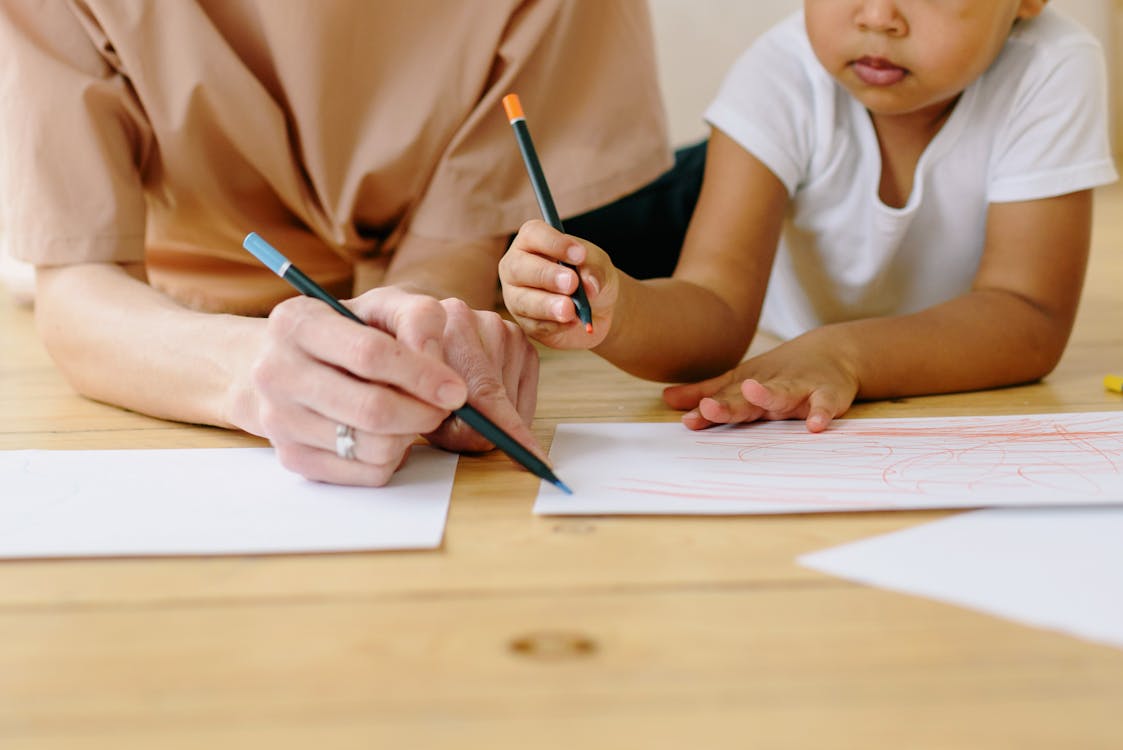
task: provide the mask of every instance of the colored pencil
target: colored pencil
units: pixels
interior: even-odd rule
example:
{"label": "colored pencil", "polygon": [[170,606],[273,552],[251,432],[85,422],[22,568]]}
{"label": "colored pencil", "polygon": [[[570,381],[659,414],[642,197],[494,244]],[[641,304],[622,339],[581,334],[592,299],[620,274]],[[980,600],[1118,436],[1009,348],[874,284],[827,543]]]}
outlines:
{"label": "colored pencil", "polygon": [[[555,206],[524,115],[519,98],[516,94],[508,94],[502,101],[505,112],[512,127],[543,217],[546,222],[559,231],[564,232],[564,228]],[[579,318],[588,333],[593,333],[591,308],[578,272],[578,282],[576,290],[570,295]],[[573,265],[562,261],[557,262],[577,272],[577,268]]]}

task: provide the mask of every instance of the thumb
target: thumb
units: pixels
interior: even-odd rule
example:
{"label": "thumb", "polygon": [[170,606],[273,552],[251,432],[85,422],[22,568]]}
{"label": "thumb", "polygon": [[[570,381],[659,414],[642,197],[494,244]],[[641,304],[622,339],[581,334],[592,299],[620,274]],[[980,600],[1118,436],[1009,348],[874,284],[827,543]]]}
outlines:
{"label": "thumb", "polygon": [[672,386],[665,388],[663,392],[663,397],[668,406],[678,410],[686,410],[696,408],[701,400],[720,391],[733,380],[731,371],[718,376],[695,383]]}

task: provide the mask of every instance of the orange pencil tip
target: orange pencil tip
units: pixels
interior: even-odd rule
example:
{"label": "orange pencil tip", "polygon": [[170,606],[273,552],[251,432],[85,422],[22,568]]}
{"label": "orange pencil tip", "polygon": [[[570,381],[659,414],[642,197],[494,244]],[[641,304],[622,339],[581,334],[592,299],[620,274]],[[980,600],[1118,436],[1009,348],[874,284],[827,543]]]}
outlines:
{"label": "orange pencil tip", "polygon": [[586,331],[589,335],[593,333],[593,327],[591,323],[586,323],[585,327]]}
{"label": "orange pencil tip", "polygon": [[514,94],[508,94],[501,100],[506,114],[511,123],[518,119],[525,119],[524,115],[518,95]]}

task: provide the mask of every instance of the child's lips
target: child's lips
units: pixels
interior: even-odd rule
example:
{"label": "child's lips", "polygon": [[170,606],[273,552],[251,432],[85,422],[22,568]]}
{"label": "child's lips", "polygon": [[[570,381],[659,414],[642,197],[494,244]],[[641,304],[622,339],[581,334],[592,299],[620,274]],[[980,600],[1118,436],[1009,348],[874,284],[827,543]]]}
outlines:
{"label": "child's lips", "polygon": [[871,86],[889,86],[900,82],[908,73],[907,69],[897,65],[884,58],[866,56],[852,62],[851,66],[855,73],[862,82]]}

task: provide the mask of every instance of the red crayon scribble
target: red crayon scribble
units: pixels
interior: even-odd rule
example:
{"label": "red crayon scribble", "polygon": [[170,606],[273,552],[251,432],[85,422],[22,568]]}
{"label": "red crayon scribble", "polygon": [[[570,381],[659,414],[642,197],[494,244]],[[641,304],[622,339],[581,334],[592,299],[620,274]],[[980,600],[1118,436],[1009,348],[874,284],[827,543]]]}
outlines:
{"label": "red crayon scribble", "polygon": [[1068,502],[1110,499],[1123,501],[1119,488],[1123,467],[1123,428],[1118,417],[1098,415],[1083,421],[1066,414],[1061,421],[1043,415],[996,421],[985,418],[950,421],[943,419],[898,420],[900,425],[886,425],[887,420],[840,420],[826,433],[810,436],[800,423],[761,423],[693,438],[697,453],[674,456],[672,469],[692,468],[699,481],[668,481],[663,478],[630,476],[615,481],[610,489],[633,495],[821,507],[904,507],[931,497],[961,497],[965,506],[972,501],[1058,493]]}

